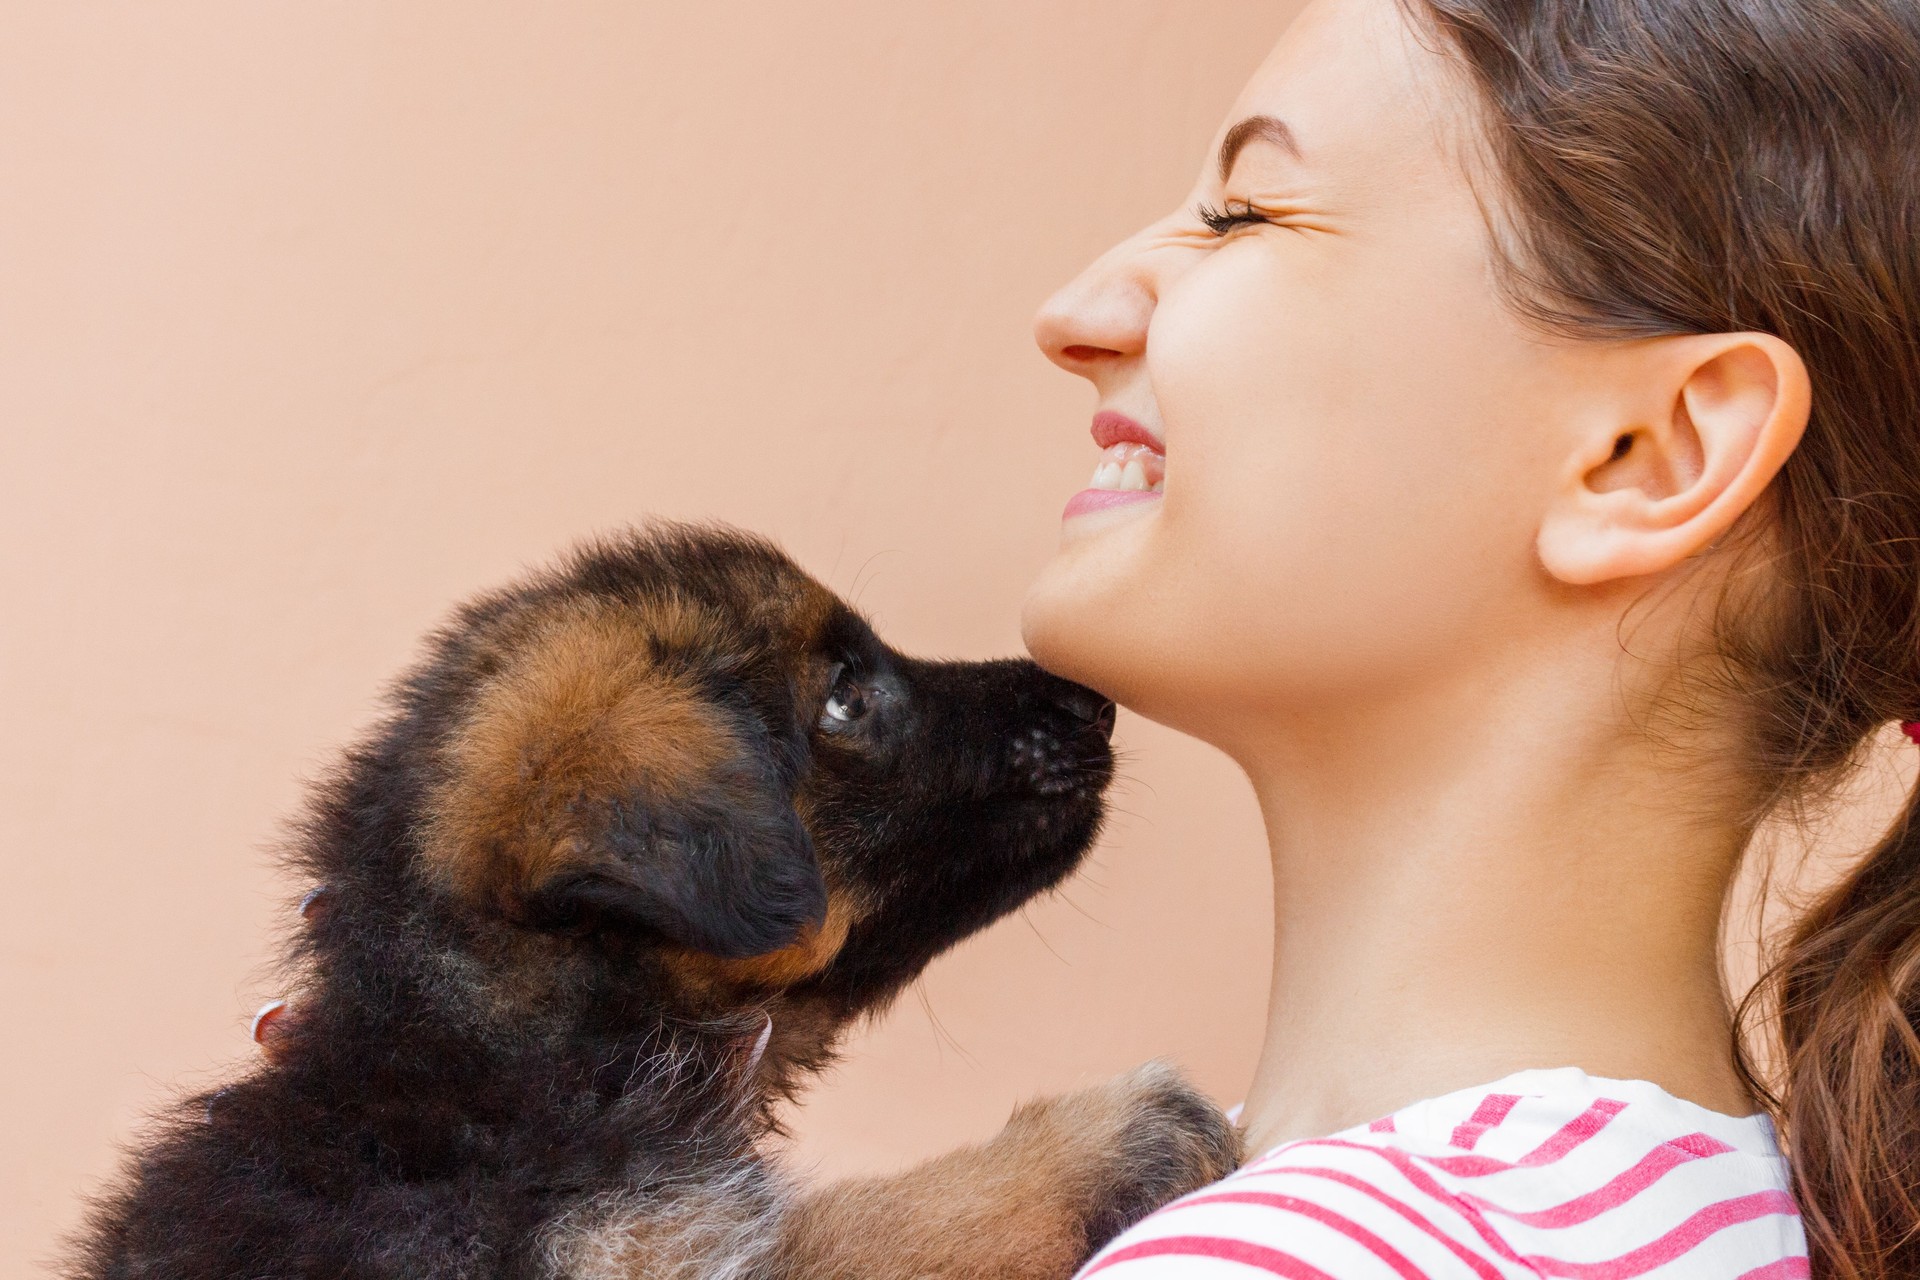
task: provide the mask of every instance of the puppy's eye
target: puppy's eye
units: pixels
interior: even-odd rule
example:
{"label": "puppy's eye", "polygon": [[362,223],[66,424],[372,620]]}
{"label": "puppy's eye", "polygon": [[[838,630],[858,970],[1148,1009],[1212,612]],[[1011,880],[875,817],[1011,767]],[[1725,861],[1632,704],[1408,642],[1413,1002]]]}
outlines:
{"label": "puppy's eye", "polygon": [[851,723],[858,720],[868,713],[869,703],[865,693],[849,674],[843,673],[838,678],[826,702],[822,721],[823,727],[831,728]]}

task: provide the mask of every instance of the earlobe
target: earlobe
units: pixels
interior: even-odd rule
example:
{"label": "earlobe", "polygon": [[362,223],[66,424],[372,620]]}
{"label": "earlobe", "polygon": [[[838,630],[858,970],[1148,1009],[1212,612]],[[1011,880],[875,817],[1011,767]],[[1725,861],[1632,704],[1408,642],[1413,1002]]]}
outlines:
{"label": "earlobe", "polygon": [[1660,573],[1708,549],[1760,498],[1803,435],[1810,411],[1810,384],[1804,364],[1792,347],[1770,334],[1677,335],[1624,348],[1615,381],[1622,389],[1621,403],[1597,405],[1565,469],[1541,526],[1536,549],[1547,572],[1574,586]]}

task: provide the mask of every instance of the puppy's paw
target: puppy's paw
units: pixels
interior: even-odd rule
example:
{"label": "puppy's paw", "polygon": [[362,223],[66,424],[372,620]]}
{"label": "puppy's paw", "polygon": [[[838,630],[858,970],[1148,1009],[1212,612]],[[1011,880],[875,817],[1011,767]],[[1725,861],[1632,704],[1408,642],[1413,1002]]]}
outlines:
{"label": "puppy's paw", "polygon": [[1088,1207],[1086,1230],[1090,1253],[1148,1214],[1176,1198],[1223,1178],[1238,1165],[1241,1155],[1241,1137],[1222,1112],[1169,1065],[1153,1061],[1099,1089],[1113,1131],[1105,1157],[1104,1177]]}
{"label": "puppy's paw", "polygon": [[949,1153],[902,1174],[840,1182],[798,1202],[782,1225],[789,1280],[1066,1280],[1116,1234],[1172,1199],[1216,1181],[1235,1168],[1241,1151],[1238,1135],[1222,1114],[1169,1067],[1155,1062],[1100,1086],[1030,1103],[1017,1109],[1002,1132],[986,1144]]}
{"label": "puppy's paw", "polygon": [[996,1149],[1046,1189],[1065,1217],[1078,1227],[1083,1261],[1122,1231],[1173,1199],[1218,1180],[1236,1168],[1242,1152],[1239,1134],[1216,1106],[1193,1088],[1171,1066],[1154,1061],[1103,1085],[1033,1103],[1018,1111],[989,1151]]}

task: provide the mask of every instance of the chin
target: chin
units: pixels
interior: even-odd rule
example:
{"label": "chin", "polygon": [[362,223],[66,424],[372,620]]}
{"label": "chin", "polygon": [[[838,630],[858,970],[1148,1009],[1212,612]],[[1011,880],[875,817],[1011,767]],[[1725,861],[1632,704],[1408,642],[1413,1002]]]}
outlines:
{"label": "chin", "polygon": [[1044,574],[1029,590],[1023,605],[1021,624],[1023,640],[1031,656],[1045,669],[1057,675],[1077,680],[1112,698],[1110,690],[1084,676],[1067,676],[1068,671],[1085,672],[1100,665],[1089,653],[1089,627],[1080,615],[1086,612],[1086,603],[1052,589]]}
{"label": "chin", "polygon": [[1160,720],[1159,704],[1168,699],[1167,673],[1178,668],[1168,657],[1180,645],[1163,631],[1168,618],[1165,609],[1144,607],[1136,575],[1110,547],[1084,540],[1064,546],[1029,588],[1022,610],[1022,636],[1032,657],[1046,670],[1088,686],[1137,713]]}

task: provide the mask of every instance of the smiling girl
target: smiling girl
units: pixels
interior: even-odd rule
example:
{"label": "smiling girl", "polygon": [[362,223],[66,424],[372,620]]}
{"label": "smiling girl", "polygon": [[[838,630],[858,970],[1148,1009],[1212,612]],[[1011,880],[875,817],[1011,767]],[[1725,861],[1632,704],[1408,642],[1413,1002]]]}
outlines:
{"label": "smiling girl", "polygon": [[1920,6],[1904,0],[1314,0],[1240,95],[1185,206],[1114,248],[1042,309],[1036,331],[1048,356],[1098,389],[1096,477],[1068,506],[1060,551],[1030,593],[1025,634],[1041,662],[1231,754],[1258,791],[1275,869],[1275,950],[1267,1036],[1243,1118],[1253,1158],[1239,1174],[1127,1232],[1087,1268],[1119,1280],[1177,1276],[1891,1277],[1920,1275],[1920,831],[1906,821],[1799,924],[1780,961],[1769,1083],[1748,1071],[1718,961],[1721,908],[1755,824],[1782,803],[1824,795],[1886,723],[1920,715]]}

